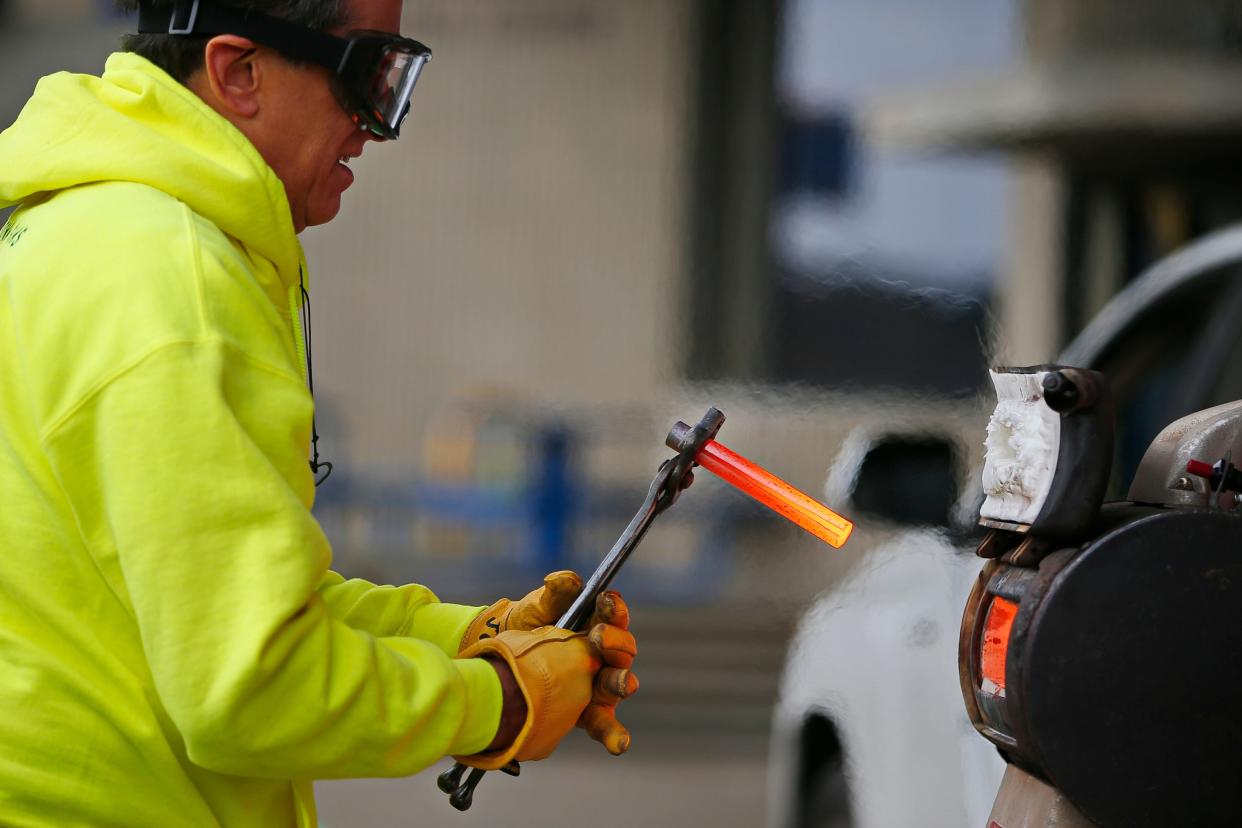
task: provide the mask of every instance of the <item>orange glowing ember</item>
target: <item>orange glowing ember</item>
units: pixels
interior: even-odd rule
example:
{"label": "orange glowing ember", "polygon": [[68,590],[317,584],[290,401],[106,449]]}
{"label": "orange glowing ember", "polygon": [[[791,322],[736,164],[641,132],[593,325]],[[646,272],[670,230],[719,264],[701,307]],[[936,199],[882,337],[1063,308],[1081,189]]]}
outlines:
{"label": "orange glowing ember", "polygon": [[840,548],[850,536],[854,526],[853,522],[839,515],[758,466],[713,440],[706,443],[695,459],[698,464],[753,498],[806,530],[835,548]]}
{"label": "orange glowing ember", "polygon": [[1010,636],[1013,624],[1018,611],[1018,604],[998,596],[993,601],[987,612],[981,644],[981,688],[996,696],[1005,697],[1006,676],[1005,667]]}

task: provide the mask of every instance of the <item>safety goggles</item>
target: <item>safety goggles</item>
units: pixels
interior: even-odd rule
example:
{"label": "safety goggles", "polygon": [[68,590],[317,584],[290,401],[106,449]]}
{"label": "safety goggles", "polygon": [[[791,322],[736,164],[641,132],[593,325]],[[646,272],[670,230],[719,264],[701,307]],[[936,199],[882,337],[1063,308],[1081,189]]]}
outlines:
{"label": "safety goggles", "polygon": [[321,65],[333,72],[333,87],[342,106],[358,125],[381,139],[394,140],[409,112],[412,93],[423,68],[432,56],[430,49],[419,42],[390,33],[358,30],[343,38],[246,9],[224,5],[208,0],[176,0],[171,5],[142,0],[139,4],[139,33],[192,37],[207,37],[223,34],[239,35],[274,49],[289,58]]}

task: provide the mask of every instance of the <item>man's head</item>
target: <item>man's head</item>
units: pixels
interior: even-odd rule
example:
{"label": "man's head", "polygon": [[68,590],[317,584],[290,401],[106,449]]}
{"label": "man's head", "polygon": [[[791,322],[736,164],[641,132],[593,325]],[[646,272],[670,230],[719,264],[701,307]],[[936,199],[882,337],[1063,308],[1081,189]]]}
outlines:
{"label": "man's head", "polygon": [[[331,220],[338,213],[342,194],[354,180],[346,162],[361,155],[366,143],[375,137],[358,126],[334,92],[332,72],[322,66],[290,59],[280,52],[241,35],[224,34],[208,37],[189,37],[164,34],[128,35],[123,47],[151,60],[195,93],[247,136],[284,184],[296,231]],[[249,2],[222,0],[225,4],[244,8],[339,36],[355,30],[371,30],[396,34],[399,30],[402,0],[256,0]],[[121,5],[137,7],[137,0],[129,0]]]}

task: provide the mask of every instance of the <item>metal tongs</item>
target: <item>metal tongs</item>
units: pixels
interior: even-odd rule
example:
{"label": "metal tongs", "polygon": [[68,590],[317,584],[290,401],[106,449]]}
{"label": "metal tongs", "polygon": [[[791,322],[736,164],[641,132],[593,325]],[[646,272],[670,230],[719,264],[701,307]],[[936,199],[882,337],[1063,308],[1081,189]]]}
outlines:
{"label": "metal tongs", "polygon": [[[657,515],[672,506],[693,480],[692,470],[697,456],[706,444],[715,438],[725,420],[724,415],[713,406],[693,429],[678,421],[668,435],[666,444],[678,451],[677,455],[664,461],[653,479],[643,503],[609,552],[585,584],[578,598],[557,622],[556,626],[578,632],[584,631],[593,614],[597,597],[607,589],[629,556],[641,541]],[[459,811],[469,810],[475,790],[486,772],[481,769],[471,769],[469,776],[462,781],[468,766],[458,763],[438,777],[437,786],[450,797],[450,804]],[[514,761],[499,770],[512,776],[520,775],[519,763]]]}

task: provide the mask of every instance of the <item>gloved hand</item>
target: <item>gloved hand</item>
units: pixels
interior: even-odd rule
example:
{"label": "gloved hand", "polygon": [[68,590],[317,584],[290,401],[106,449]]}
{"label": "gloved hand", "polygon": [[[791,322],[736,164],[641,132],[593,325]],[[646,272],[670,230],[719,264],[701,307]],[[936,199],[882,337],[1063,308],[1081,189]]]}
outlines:
{"label": "gloved hand", "polygon": [[[459,656],[500,658],[509,666],[525,701],[528,713],[520,732],[509,746],[456,759],[462,763],[484,769],[498,769],[513,760],[536,760],[548,757],[575,724],[581,725],[613,753],[621,753],[629,746],[629,735],[614,716],[616,703],[638,687],[629,669],[637,650],[633,636],[623,626],[600,622],[586,635],[548,626],[533,631],[511,630],[477,641]],[[615,593],[606,593],[597,600],[597,617],[615,618],[628,626],[628,611]]]}
{"label": "gloved hand", "polygon": [[478,641],[495,636],[507,630],[524,630],[528,631],[555,624],[569,608],[582,590],[582,580],[576,573],[566,570],[549,573],[544,579],[544,585],[517,601],[501,599],[480,613],[467,628],[459,648],[459,654]]}
{"label": "gloved hand", "polygon": [[589,639],[597,650],[611,655],[604,658],[604,664],[596,678],[591,702],[584,710],[578,722],[593,739],[601,743],[613,755],[624,753],[630,745],[630,733],[616,718],[616,704],[636,692],[640,683],[630,668],[636,654],[636,646],[632,634],[628,632],[630,620],[628,608],[618,592],[608,591],[598,596]]}

